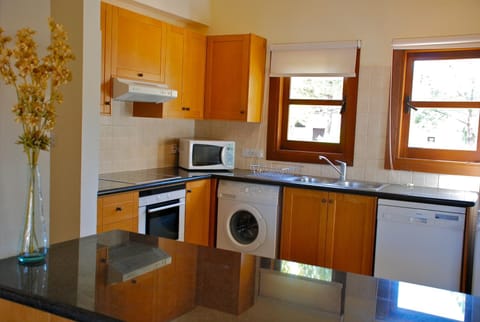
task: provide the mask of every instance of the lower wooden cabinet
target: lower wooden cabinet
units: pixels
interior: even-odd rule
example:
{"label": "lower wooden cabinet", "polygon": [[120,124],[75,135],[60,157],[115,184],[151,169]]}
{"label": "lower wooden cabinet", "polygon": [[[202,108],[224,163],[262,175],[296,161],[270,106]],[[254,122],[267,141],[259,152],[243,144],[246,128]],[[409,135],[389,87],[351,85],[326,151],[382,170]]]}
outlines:
{"label": "lower wooden cabinet", "polygon": [[34,321],[39,322],[62,322],[73,321],[68,319],[28,306],[2,299],[0,299],[0,309],[1,321],[16,322]]}
{"label": "lower wooden cabinet", "polygon": [[214,187],[215,185],[213,179],[204,179],[202,180],[190,181],[186,183],[186,193],[185,220],[185,235],[184,240],[187,242],[204,246],[213,246],[214,227],[212,227],[215,217],[214,209],[212,199],[215,195]]}
{"label": "lower wooden cabinet", "polygon": [[374,236],[375,230],[376,198],[367,196],[286,187],[284,191],[280,253],[280,258],[332,268],[343,271],[372,275],[373,271]]}
{"label": "lower wooden cabinet", "polygon": [[129,192],[107,195],[98,197],[97,202],[97,233],[118,229],[135,232],[138,232],[138,191]]}

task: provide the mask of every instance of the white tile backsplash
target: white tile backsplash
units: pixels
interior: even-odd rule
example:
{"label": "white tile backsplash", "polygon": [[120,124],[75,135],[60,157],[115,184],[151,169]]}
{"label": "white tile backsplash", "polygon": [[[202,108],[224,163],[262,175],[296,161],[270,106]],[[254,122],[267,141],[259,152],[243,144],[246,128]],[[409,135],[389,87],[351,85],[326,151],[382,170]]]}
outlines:
{"label": "white tile backsplash", "polygon": [[141,118],[132,116],[132,103],[114,102],[112,106],[112,116],[101,116],[100,141],[100,173],[104,173],[162,167],[177,166],[177,155],[172,153],[171,144],[178,144],[178,138],[183,137],[194,137],[194,120],[173,119]]}

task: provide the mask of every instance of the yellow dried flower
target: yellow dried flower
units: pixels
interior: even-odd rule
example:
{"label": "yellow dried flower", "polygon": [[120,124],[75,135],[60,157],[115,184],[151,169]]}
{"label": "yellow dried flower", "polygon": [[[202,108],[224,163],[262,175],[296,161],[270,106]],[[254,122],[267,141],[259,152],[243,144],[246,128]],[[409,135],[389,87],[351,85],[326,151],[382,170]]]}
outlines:
{"label": "yellow dried flower", "polygon": [[17,31],[15,38],[15,45],[12,49],[7,46],[13,41],[11,37],[4,35],[4,30],[0,27],[0,75],[7,85],[13,85],[17,94],[17,103],[13,106],[12,111],[15,116],[15,121],[22,124],[23,132],[16,143],[21,144],[26,152],[30,162],[36,162],[39,150],[48,150],[50,144],[49,133],[54,127],[56,119],[55,104],[61,104],[63,97],[58,87],[71,81],[72,75],[67,63],[75,58],[68,42],[68,37],[62,25],[55,23],[53,19],[49,18],[49,26],[51,34],[51,41],[47,49],[47,55],[40,59],[37,53],[37,44],[33,38],[35,31],[29,28],[24,28]]}

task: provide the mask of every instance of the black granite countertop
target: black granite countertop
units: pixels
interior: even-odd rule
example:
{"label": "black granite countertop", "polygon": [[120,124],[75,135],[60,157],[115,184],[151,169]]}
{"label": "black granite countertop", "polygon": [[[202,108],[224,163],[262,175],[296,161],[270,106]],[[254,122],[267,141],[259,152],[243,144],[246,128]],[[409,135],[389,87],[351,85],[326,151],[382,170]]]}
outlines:
{"label": "black granite countertop", "polygon": [[[15,257],[0,260],[0,297],[78,321],[142,321],[146,320],[167,321],[174,319],[179,322],[196,321],[336,321],[352,322],[373,321],[480,321],[480,298],[459,293],[412,284],[375,278],[286,261],[264,258],[159,238],[120,231],[112,231],[101,234],[52,245],[45,264],[31,267],[18,265]],[[149,246],[156,245],[172,257],[171,263],[131,280],[109,285],[107,276],[109,261],[110,240],[117,240],[127,245],[131,243],[143,243]]]}
{"label": "black granite countertop", "polygon": [[220,179],[224,179],[247,182],[295,187],[366,195],[375,196],[381,198],[438,204],[463,207],[472,207],[478,202],[478,192],[426,187],[409,185],[391,184],[386,184],[377,190],[373,189],[347,188],[339,186],[325,185],[321,185],[313,183],[289,180],[287,176],[281,175],[270,175],[254,174],[251,170],[237,169],[230,171],[221,171],[209,172],[187,171],[180,168],[171,167],[169,168],[151,169],[102,174],[99,179],[99,190],[98,195],[104,195],[114,193],[145,189],[161,185],[179,183],[188,181],[208,178],[213,177]]}

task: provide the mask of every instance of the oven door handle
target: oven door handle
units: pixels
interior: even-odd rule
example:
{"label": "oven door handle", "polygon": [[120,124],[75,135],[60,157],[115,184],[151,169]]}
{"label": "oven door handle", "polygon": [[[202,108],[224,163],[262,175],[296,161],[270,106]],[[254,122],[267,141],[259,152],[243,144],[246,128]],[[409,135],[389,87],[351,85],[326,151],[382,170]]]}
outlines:
{"label": "oven door handle", "polygon": [[150,213],[159,211],[167,209],[172,208],[179,206],[184,205],[184,202],[179,202],[179,203],[167,205],[168,206],[163,206],[151,209],[147,209],[147,213]]}

